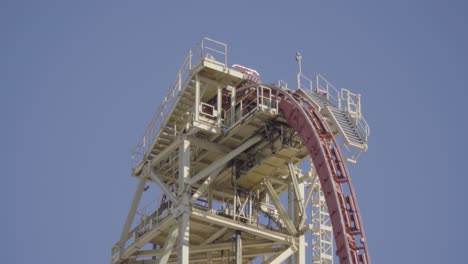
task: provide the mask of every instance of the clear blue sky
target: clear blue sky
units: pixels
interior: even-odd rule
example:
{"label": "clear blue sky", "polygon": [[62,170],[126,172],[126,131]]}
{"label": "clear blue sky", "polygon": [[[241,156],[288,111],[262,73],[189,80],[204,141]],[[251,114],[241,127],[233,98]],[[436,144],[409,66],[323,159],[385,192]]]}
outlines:
{"label": "clear blue sky", "polygon": [[2,149],[0,158],[2,181],[0,188],[2,238],[0,242],[1,263],[109,263],[110,248],[118,239],[137,181],[130,177],[130,149],[139,139],[167,87],[172,83],[188,49],[202,37],[207,36],[229,43],[230,63],[239,63],[257,69],[265,81],[292,79],[296,72],[295,51],[303,52],[303,71],[310,74],[321,72],[339,87],[345,87],[363,94],[363,108],[372,130],[369,150],[351,170],[366,230],[373,263],[466,263],[467,228],[468,176],[466,169],[467,102],[468,50],[468,7],[465,1],[309,1],[295,3],[264,1],[195,1],[185,4],[180,3],[162,4],[158,1],[4,1],[0,2],[0,137]]}

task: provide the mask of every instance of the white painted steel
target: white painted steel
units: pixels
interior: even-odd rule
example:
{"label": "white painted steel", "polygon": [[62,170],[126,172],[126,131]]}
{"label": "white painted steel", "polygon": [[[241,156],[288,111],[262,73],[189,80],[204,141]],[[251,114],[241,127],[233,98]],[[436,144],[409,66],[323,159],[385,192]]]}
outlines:
{"label": "white painted steel", "polygon": [[334,241],[333,236],[333,232],[330,217],[323,193],[318,178],[317,174],[313,173],[312,180],[313,185],[310,187],[313,192],[312,199],[311,215],[312,221],[312,264],[333,264],[333,245]]}
{"label": "white painted steel", "polygon": [[[123,262],[136,264],[199,263],[245,263],[262,256],[266,263],[287,263],[305,264],[307,260],[306,247],[306,233],[311,232],[312,263],[333,263],[333,235],[330,219],[316,173],[303,174],[295,167],[309,155],[301,146],[285,146],[283,130],[277,140],[266,127],[281,119],[278,106],[279,99],[273,95],[272,88],[260,85],[251,87],[247,90],[227,81],[231,78],[242,78],[242,74],[227,66],[227,45],[205,38],[195,49],[191,49],[178,74],[176,82],[169,90],[133,155],[140,156],[136,160],[139,164],[132,173],[141,178],[118,244],[112,250],[112,262],[118,264]],[[368,135],[370,131],[366,121],[362,116],[360,96],[345,89],[338,90],[320,74],[311,79],[303,75],[301,68],[298,75],[298,88],[309,89],[324,95],[325,105],[331,105],[350,114],[357,121],[356,125]],[[155,212],[148,215],[130,231],[133,219],[147,180],[155,182],[167,198]],[[237,89],[241,97],[252,91],[256,99],[252,100],[248,97],[236,98]],[[140,250],[147,244],[156,245],[152,250]],[[287,190],[289,198],[281,200],[280,195]],[[182,113],[187,113],[188,119],[176,119]],[[188,104],[187,108],[177,109],[178,103]],[[311,201],[312,213],[308,215],[307,210]],[[253,74],[260,75],[254,70],[243,67]],[[266,155],[264,150],[270,147],[272,152]],[[160,138],[164,139],[162,145],[158,145]],[[165,124],[171,124],[171,128],[165,128]],[[164,172],[168,167],[172,173]],[[309,188],[306,195],[305,187]]]}

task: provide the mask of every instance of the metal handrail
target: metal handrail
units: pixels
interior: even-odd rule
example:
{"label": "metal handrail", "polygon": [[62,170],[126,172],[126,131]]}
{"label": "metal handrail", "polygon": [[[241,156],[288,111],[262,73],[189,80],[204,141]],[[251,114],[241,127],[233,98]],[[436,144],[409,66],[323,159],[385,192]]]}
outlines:
{"label": "metal handrail", "polygon": [[360,95],[358,94],[353,93],[350,91],[346,89],[342,88],[340,93],[341,99],[342,100],[346,102],[344,109],[345,110],[356,116],[358,118],[360,117],[361,113],[360,99]]}
{"label": "metal handrail", "polygon": [[366,139],[367,142],[367,139],[370,135],[370,128],[367,122],[363,116],[361,114],[361,117],[357,122],[358,129],[362,132]]}
{"label": "metal handrail", "polygon": [[[339,109],[347,111],[355,118],[357,126],[361,134],[367,142],[367,139],[370,135],[370,128],[366,120],[362,115],[361,110],[361,104],[360,95],[343,88],[340,91],[321,75],[317,74],[312,80],[303,74],[299,72],[298,77],[298,84],[300,89],[309,90],[313,92],[325,94],[328,101],[333,105]],[[345,102],[344,106],[342,102]]]}
{"label": "metal handrail", "polygon": [[[298,75],[299,85],[298,83],[299,87],[297,88],[301,88],[301,89],[313,91],[314,89],[314,81],[309,78],[303,74],[301,73],[299,73]],[[305,80],[308,85],[308,88],[307,86],[303,86],[303,80]]]}
{"label": "metal handrail", "polygon": [[361,103],[360,94],[356,94],[346,89],[342,88],[340,92],[341,96],[341,99],[345,101],[346,103],[344,109],[345,110],[349,112],[356,120],[356,124],[361,133],[361,135],[365,137],[366,141],[370,134],[370,128],[367,122],[363,116],[361,112]]}
{"label": "metal handrail", "polygon": [[[341,109],[341,96],[340,91],[336,88],[327,80],[322,76],[318,73],[315,78],[316,84],[316,85],[315,89],[317,93],[324,93],[329,101],[338,108]],[[325,87],[322,87],[321,83],[325,83]]]}
{"label": "metal handrail", "polygon": [[[275,109],[278,111],[279,104],[278,102],[278,98],[274,98],[272,95],[271,88],[261,86],[256,88],[256,98],[253,100],[248,100],[248,98],[239,101],[233,106],[224,112],[224,123],[228,130],[243,120],[243,118],[247,116],[254,111],[258,109],[262,109],[262,110],[266,107]],[[234,110],[234,116],[230,115],[233,108]],[[265,90],[269,91],[268,92],[268,96],[265,96]],[[250,110],[247,109],[253,105],[255,106]],[[248,111],[245,112],[246,108]]]}
{"label": "metal handrail", "polygon": [[[161,130],[160,129],[167,121],[167,117],[186,83],[189,79],[191,70],[198,66],[202,61],[207,60],[227,68],[227,45],[221,42],[208,38],[204,38],[192,48],[190,50],[178,72],[175,82],[170,87],[162,102],[157,109],[155,114],[152,119],[139,142],[132,150],[132,167],[138,165],[140,161],[149,157],[149,150],[155,143],[158,134]],[[213,58],[207,58],[208,51],[214,52],[219,55],[222,55],[220,60]],[[217,44],[219,48],[215,48]]]}
{"label": "metal handrail", "polygon": [[288,83],[286,81],[282,80],[278,80],[277,82],[277,86],[281,88],[288,89]]}

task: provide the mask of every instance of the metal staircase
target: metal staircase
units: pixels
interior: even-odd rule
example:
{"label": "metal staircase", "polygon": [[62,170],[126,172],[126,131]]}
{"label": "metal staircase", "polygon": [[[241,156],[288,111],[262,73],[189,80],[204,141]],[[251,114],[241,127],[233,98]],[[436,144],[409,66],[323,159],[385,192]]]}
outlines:
{"label": "metal staircase", "polygon": [[339,90],[335,87],[323,77],[319,74],[312,80],[301,74],[298,78],[300,87],[296,92],[311,104],[317,108],[326,119],[334,133],[342,136],[344,145],[348,151],[351,157],[347,159],[349,162],[356,163],[357,159],[362,152],[367,150],[367,139],[370,133],[369,127],[361,112],[360,98],[360,94],[355,94],[346,89]]}
{"label": "metal staircase", "polygon": [[349,112],[344,110],[341,110],[331,106],[327,106],[323,111],[325,112],[324,114],[331,117],[339,130],[345,141],[345,144],[352,146],[365,151],[367,148],[367,143],[363,136],[360,133],[358,128],[356,124],[356,119],[352,118]]}
{"label": "metal staircase", "polygon": [[174,141],[176,137],[178,132],[180,132],[188,122],[191,117],[193,110],[194,106],[195,92],[194,83],[191,79],[185,90],[180,95],[179,102],[175,104],[173,111],[168,120],[167,120],[157,136],[156,143],[151,151],[151,155],[157,155],[162,151]]}
{"label": "metal staircase", "polygon": [[331,105],[330,100],[329,102],[327,98],[325,93],[318,93],[316,92],[303,90],[303,95],[307,96],[319,110],[320,111],[330,105]]}

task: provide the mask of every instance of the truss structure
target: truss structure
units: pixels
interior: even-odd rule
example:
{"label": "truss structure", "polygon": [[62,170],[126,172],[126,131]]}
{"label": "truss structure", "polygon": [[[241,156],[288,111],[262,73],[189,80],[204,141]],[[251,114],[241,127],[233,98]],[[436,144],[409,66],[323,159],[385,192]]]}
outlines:
{"label": "truss structure", "polygon": [[[343,137],[343,144],[360,152],[367,149],[368,127],[360,112],[360,96],[348,92],[346,96],[333,94],[328,82],[323,83],[323,77],[317,77],[308,90],[301,86],[295,91],[262,83],[258,71],[236,64],[230,68],[227,63],[227,46],[220,42],[206,38],[191,49],[178,74],[142,138],[133,151],[133,174],[139,182],[119,240],[112,249],[111,263],[146,264],[187,263],[284,263],[333,263],[333,253],[341,263],[370,263],[363,229],[350,178],[336,137]],[[146,185],[156,185],[162,194],[161,202],[154,211],[146,213],[140,221],[134,221]],[[316,173],[302,173],[299,165],[310,157]],[[336,242],[336,252],[333,252],[333,238]],[[308,213],[308,208],[312,208],[312,214]]]}
{"label": "truss structure", "polygon": [[311,209],[312,235],[312,264],[333,264],[333,231],[330,217],[323,192],[319,182],[318,176],[315,172],[312,176],[312,186],[313,192],[312,196]]}

